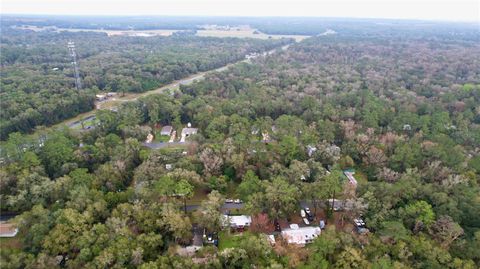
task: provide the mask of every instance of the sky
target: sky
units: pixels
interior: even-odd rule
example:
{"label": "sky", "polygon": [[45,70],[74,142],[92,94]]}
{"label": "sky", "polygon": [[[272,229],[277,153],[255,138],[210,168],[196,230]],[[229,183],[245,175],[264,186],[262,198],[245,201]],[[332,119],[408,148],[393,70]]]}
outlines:
{"label": "sky", "polygon": [[50,0],[0,0],[0,14],[39,14],[62,15],[158,15],[185,16],[283,16],[330,17],[377,18],[408,19],[418,19],[452,21],[471,21],[480,22],[480,0],[195,0]]}

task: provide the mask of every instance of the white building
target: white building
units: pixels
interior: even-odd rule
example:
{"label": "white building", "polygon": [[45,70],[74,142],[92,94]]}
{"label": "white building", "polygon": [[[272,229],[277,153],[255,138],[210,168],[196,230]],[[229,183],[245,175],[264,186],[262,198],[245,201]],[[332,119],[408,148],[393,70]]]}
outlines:
{"label": "white building", "polygon": [[193,135],[197,134],[198,130],[199,129],[195,128],[187,127],[188,128],[183,128],[181,134],[181,138],[180,142],[185,142],[185,139],[190,136]]}
{"label": "white building", "polygon": [[224,215],[224,219],[225,221],[224,225],[226,226],[230,226],[232,228],[238,229],[242,229],[251,225],[251,217],[246,215],[232,216]]}
{"label": "white building", "polygon": [[289,229],[284,229],[281,233],[283,238],[290,244],[294,244],[303,245],[310,243],[317,237],[321,234],[321,229],[318,227],[298,227],[298,225],[294,224],[295,225],[291,224]]}
{"label": "white building", "polygon": [[355,174],[355,172],[349,171],[344,171],[344,175],[348,178],[350,184],[353,184],[351,185],[355,186],[357,185],[357,181],[353,175]]}
{"label": "white building", "polygon": [[107,96],[104,94],[96,94],[96,100],[99,101],[103,101],[107,99]]}

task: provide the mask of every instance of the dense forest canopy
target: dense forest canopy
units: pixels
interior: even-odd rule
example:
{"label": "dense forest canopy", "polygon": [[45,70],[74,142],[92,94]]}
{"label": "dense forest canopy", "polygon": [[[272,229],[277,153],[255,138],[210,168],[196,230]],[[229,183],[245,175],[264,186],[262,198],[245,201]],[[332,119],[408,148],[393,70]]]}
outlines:
{"label": "dense forest canopy", "polygon": [[[99,91],[118,92],[144,92],[196,73],[217,68],[244,58],[246,54],[266,51],[292,41],[288,40],[270,40],[197,37],[182,36],[168,37],[148,37],[108,36],[103,33],[82,32],[78,33],[64,32],[58,33],[46,31],[40,32],[13,29],[5,27],[2,29],[1,46],[1,69],[0,82],[2,106],[0,122],[2,140],[14,131],[27,132],[40,125],[48,126],[90,110],[94,108],[94,94]],[[83,88],[80,92],[75,89],[71,60],[66,46],[68,41],[75,41]]]}
{"label": "dense forest canopy", "polygon": [[[445,32],[439,27],[420,36],[407,29],[396,33],[359,29],[354,35],[338,34],[312,37],[281,51],[207,75],[204,80],[181,86],[176,94],[155,94],[122,104],[117,111],[101,110],[96,113],[98,123],[94,129],[80,132],[69,129],[37,131],[32,137],[12,132],[1,148],[2,166],[0,170],[1,210],[19,214],[13,221],[20,228],[16,239],[6,242],[0,253],[2,267],[9,268],[423,268],[475,269],[480,266],[480,50],[479,37],[468,30]],[[306,205],[327,221],[327,226],[312,243],[303,248],[290,245],[279,239],[273,247],[264,237],[275,224],[296,221],[301,206]],[[225,198],[240,198],[246,204],[230,213],[252,215],[256,221],[246,233],[232,234],[221,225]],[[189,123],[199,131],[185,142],[158,149],[142,142],[160,126],[170,125],[179,133]],[[218,235],[221,244],[204,246],[191,256],[181,256],[179,249],[191,245],[199,230]],[[117,51],[119,60],[107,70],[115,70],[129,59],[132,64],[119,70],[134,71],[136,61]],[[358,234],[351,223],[358,217],[363,218],[370,233]],[[172,39],[176,47],[209,40],[189,38]],[[353,188],[344,175],[344,171],[354,171],[358,182]],[[342,200],[348,209],[336,211],[328,199]],[[251,40],[212,40],[241,47]],[[135,55],[138,43],[124,45]],[[91,34],[102,45],[102,35]]]}

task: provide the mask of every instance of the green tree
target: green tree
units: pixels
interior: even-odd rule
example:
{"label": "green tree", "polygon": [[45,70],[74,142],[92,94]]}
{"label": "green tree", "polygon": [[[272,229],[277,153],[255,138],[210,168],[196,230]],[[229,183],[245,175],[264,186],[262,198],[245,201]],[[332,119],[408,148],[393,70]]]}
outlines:
{"label": "green tree", "polygon": [[340,170],[335,169],[331,171],[331,173],[322,178],[321,183],[322,188],[320,189],[324,192],[321,193],[322,198],[328,199],[332,199],[332,206],[329,210],[329,215],[333,212],[335,197],[339,195],[343,189],[343,185],[341,181],[342,173]]}
{"label": "green tree", "polygon": [[191,234],[192,226],[190,220],[186,215],[182,214],[171,204],[164,204],[162,211],[163,220],[166,225],[168,229],[173,235],[176,241],[188,242],[191,238]]}
{"label": "green tree", "polygon": [[63,174],[62,167],[65,164],[74,160],[74,153],[73,155],[74,146],[73,142],[68,138],[61,133],[57,133],[48,138],[45,142],[40,153],[40,157],[45,167],[47,172],[50,176],[57,177]]}
{"label": "green tree", "polygon": [[182,198],[184,203],[184,212],[186,215],[186,200],[192,198],[194,193],[194,186],[189,183],[186,179],[182,179],[176,184],[174,192],[176,196],[178,196]]}
{"label": "green tree", "polygon": [[250,201],[247,204],[247,208],[254,212],[262,211],[267,212],[270,217],[275,220],[288,217],[295,211],[298,205],[298,199],[300,195],[300,190],[294,185],[288,183],[288,181],[281,177],[276,177],[270,182],[265,182],[265,193],[257,193],[251,197]]}
{"label": "green tree", "polygon": [[278,145],[278,151],[282,157],[285,164],[289,166],[290,162],[300,157],[300,148],[297,140],[295,137],[286,135],[282,138]]}
{"label": "green tree", "polygon": [[406,207],[399,210],[399,214],[403,219],[406,226],[410,228],[418,231],[424,227],[428,227],[434,222],[435,218],[435,214],[432,209],[431,205],[425,201],[417,201],[407,205]]}
{"label": "green tree", "polygon": [[237,192],[241,198],[245,201],[248,201],[251,195],[255,193],[260,192],[264,189],[263,188],[261,181],[252,170],[248,170],[243,177],[242,180],[237,189]]}
{"label": "green tree", "polygon": [[221,209],[224,204],[224,198],[219,192],[214,190],[208,195],[207,200],[202,201],[200,208],[196,211],[196,219],[201,226],[205,228],[209,231],[220,231],[224,221],[222,212],[221,214]]}

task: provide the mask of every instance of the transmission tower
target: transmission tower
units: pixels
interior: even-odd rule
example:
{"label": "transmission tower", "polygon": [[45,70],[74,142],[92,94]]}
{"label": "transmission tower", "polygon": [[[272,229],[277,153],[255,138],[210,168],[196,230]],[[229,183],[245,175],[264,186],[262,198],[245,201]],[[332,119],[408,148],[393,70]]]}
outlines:
{"label": "transmission tower", "polygon": [[74,42],[70,41],[69,41],[67,45],[70,55],[72,58],[72,64],[74,68],[75,81],[75,85],[77,90],[80,90],[82,86],[80,77],[79,70],[77,62],[77,58],[75,46]]}

